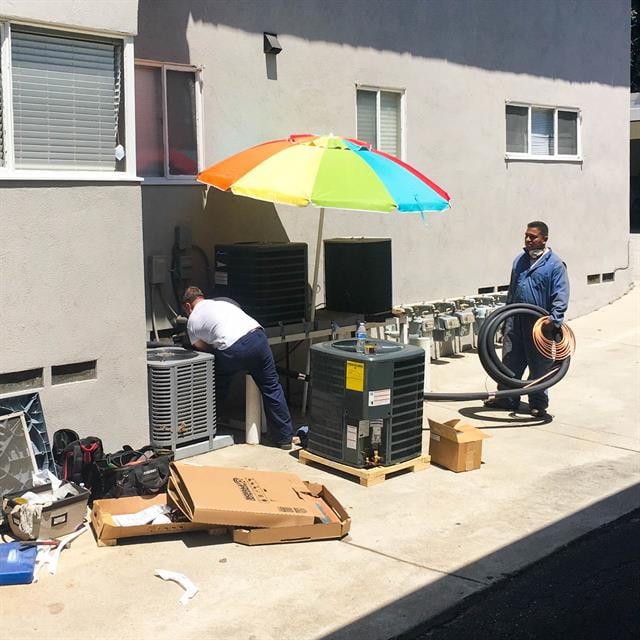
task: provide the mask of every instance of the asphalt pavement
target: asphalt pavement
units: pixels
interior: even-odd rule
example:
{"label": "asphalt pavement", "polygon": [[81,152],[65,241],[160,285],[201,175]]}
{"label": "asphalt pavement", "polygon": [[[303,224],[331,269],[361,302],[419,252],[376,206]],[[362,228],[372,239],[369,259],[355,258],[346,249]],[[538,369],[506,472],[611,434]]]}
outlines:
{"label": "asphalt pavement", "polygon": [[481,592],[474,594],[443,613],[400,636],[395,640],[556,640],[610,640],[636,640],[640,635],[640,508],[615,521],[591,532],[558,550],[546,558]]}

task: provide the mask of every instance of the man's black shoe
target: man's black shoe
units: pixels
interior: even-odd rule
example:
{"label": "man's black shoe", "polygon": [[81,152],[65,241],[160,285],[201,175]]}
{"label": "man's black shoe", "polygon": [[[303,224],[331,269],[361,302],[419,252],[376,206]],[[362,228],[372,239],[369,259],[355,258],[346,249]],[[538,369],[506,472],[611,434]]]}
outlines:
{"label": "man's black shoe", "polygon": [[291,441],[285,442],[276,442],[272,440],[268,437],[262,439],[261,443],[266,446],[270,447],[277,448],[284,450],[292,450],[293,446]]}
{"label": "man's black shoe", "polygon": [[519,406],[508,399],[488,399],[483,402],[485,408],[511,411],[515,411]]}
{"label": "man's black shoe", "polygon": [[551,422],[553,419],[552,415],[547,412],[546,409],[532,408],[530,411],[531,416],[538,419],[543,420],[546,422]]}

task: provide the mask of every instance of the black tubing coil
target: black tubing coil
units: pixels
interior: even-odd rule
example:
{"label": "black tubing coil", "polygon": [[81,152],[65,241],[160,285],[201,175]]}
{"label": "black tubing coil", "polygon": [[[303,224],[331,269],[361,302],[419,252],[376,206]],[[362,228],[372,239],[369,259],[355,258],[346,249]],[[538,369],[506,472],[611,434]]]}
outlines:
{"label": "black tubing coil", "polygon": [[478,335],[478,354],[483,367],[488,375],[496,382],[509,388],[493,392],[487,391],[464,393],[424,393],[424,399],[431,401],[484,400],[491,398],[499,399],[506,398],[512,398],[542,391],[558,383],[566,374],[570,365],[570,357],[560,361],[553,373],[537,383],[532,385],[532,381],[519,379],[502,363],[496,352],[495,345],[495,336],[501,324],[511,317],[520,314],[533,316],[537,318],[550,315],[545,309],[536,305],[521,303],[514,303],[499,308],[490,314],[480,328]]}

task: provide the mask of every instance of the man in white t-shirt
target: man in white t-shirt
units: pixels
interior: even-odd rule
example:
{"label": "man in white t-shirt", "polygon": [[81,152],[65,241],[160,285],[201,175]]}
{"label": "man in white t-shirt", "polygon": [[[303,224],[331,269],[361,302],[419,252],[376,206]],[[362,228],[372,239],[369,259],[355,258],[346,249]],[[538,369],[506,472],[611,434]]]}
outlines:
{"label": "man in white t-shirt", "polygon": [[262,395],[270,438],[275,445],[286,450],[292,449],[292,421],[281,384],[277,374],[272,352],[265,334],[259,323],[247,314],[230,298],[205,299],[200,288],[191,286],[186,289],[183,298],[183,305],[188,317],[187,330],[191,344],[197,350],[215,353],[216,389],[216,398],[218,406],[222,404],[227,394],[233,375],[240,371],[245,371],[251,375]]}

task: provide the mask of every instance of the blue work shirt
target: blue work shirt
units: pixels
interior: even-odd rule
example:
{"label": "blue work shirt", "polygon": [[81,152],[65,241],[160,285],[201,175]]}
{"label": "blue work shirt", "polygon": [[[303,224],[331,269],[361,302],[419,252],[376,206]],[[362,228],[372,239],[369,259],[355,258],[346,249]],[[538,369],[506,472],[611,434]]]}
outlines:
{"label": "blue work shirt", "polygon": [[548,311],[554,326],[559,327],[563,322],[569,299],[569,283],[566,268],[562,261],[554,252],[550,250],[532,264],[529,256],[526,251],[516,257],[513,264],[509,289],[507,303],[525,303],[537,305]]}

